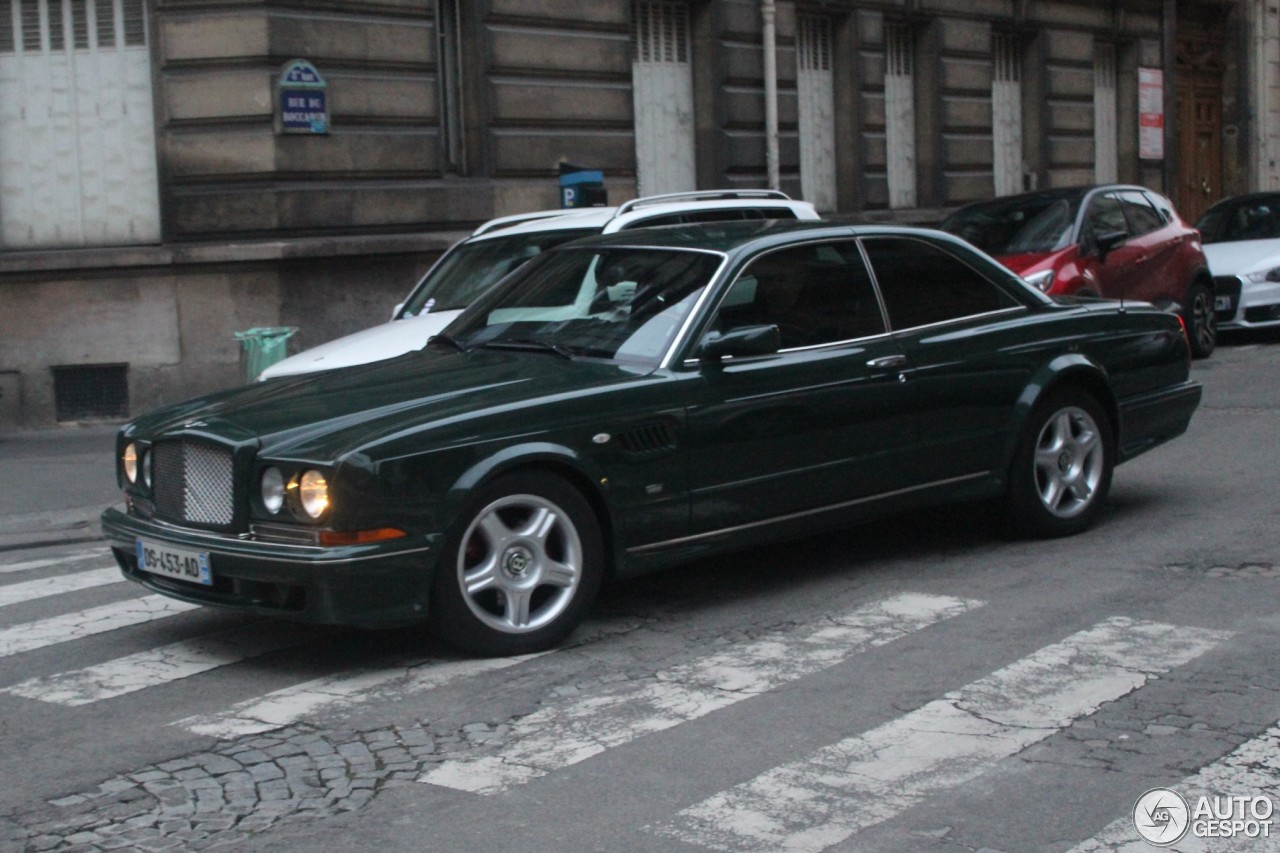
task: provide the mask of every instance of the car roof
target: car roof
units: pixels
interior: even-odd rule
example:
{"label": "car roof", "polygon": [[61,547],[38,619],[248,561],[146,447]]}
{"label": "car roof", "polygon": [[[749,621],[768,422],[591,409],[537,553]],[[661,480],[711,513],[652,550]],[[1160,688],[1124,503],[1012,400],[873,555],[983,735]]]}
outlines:
{"label": "car roof", "polygon": [[477,240],[561,230],[615,231],[642,226],[645,220],[678,214],[720,210],[765,209],[790,210],[800,220],[818,220],[818,214],[810,203],[793,199],[781,192],[770,190],[713,190],[644,197],[631,200],[618,206],[537,211],[499,218],[486,222],[475,230],[469,240]]}
{"label": "car roof", "polygon": [[897,225],[854,225],[817,221],[772,220],[714,222],[630,229],[625,231],[583,238],[557,248],[635,247],[703,250],[728,254],[740,249],[767,248],[772,245],[788,245],[798,242],[797,234],[812,239],[846,238],[877,235],[920,236],[968,246],[952,235],[931,229]]}
{"label": "car roof", "polygon": [[1147,187],[1133,184],[1108,183],[1036,190],[978,201],[962,206],[955,213],[986,209],[1014,208],[1029,202],[1064,200],[1075,202],[1092,193],[1104,191],[1127,190],[1150,193],[1159,196],[1158,192]]}

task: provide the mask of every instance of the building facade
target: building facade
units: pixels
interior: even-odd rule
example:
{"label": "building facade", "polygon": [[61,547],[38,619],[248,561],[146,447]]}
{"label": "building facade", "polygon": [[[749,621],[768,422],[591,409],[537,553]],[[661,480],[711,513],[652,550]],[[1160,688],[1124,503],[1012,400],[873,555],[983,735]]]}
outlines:
{"label": "building facade", "polygon": [[291,349],[303,348],[381,321],[441,251],[487,217],[559,205],[558,170],[564,162],[603,171],[611,204],[645,193],[775,184],[838,218],[933,223],[961,203],[1026,189],[1114,180],[1139,182],[1169,193],[1189,220],[1219,197],[1280,185],[1280,12],[1267,0],[339,0],[302,4],[262,0],[0,0],[0,428],[117,417],[244,380],[236,331],[265,326],[297,326]]}

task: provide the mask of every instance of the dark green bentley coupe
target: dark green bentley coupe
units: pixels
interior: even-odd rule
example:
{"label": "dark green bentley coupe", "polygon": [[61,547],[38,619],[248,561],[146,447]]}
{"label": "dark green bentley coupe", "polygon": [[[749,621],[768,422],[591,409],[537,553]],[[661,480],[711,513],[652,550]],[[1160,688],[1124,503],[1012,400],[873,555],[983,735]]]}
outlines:
{"label": "dark green bentley coupe", "polygon": [[583,618],[604,579],[936,502],[995,499],[1023,535],[1056,536],[1084,530],[1098,515],[1116,465],[1184,432],[1200,397],[1180,319],[1145,304],[1052,300],[962,241],[941,233],[915,229],[747,222],[634,231],[582,241],[544,254],[504,280],[423,349],[389,361],[264,382],[164,408],[128,423],[118,437],[118,474],[127,508],[105,512],[102,524],[125,575],[153,590],[188,601],[325,623],[384,626],[425,620],[444,639],[473,653],[506,655],[545,649],[563,639]]}

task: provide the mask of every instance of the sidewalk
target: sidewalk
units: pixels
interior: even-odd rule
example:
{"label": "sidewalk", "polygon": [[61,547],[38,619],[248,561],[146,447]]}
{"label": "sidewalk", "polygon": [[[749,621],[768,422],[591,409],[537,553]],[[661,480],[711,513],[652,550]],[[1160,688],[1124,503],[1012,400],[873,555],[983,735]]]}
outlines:
{"label": "sidewalk", "polygon": [[0,519],[0,552],[44,545],[80,542],[102,538],[97,519],[105,507],[121,504],[114,473],[114,443],[119,424],[95,424],[84,426],[65,426],[36,431],[0,432]]}

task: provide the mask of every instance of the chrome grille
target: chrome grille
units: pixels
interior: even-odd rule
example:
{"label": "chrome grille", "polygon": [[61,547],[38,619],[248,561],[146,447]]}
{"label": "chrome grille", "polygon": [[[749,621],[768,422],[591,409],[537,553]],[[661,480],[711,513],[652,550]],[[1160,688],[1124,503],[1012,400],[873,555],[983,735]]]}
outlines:
{"label": "chrome grille", "polygon": [[170,441],[157,444],[154,449],[154,484],[156,509],[159,516],[197,524],[230,525],[234,518],[234,485],[232,456],[228,450],[209,444],[185,441]]}

